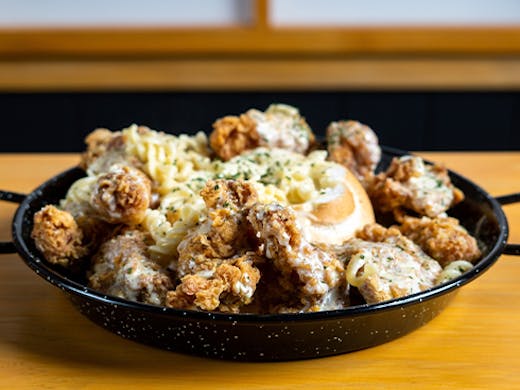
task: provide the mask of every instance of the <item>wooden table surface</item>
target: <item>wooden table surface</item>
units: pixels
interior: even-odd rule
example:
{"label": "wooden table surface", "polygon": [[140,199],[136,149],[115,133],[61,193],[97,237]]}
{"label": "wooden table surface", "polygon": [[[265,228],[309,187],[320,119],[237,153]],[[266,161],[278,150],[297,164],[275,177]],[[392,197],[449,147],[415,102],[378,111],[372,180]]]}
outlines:
{"label": "wooden table surface", "polygon": [[[302,361],[273,363],[241,363],[213,360],[165,351],[125,340],[94,324],[77,312],[62,292],[42,279],[27,267],[17,255],[0,255],[0,388],[72,388],[79,389],[160,388],[242,389],[269,388],[397,388],[520,389],[520,257],[504,256],[486,273],[461,289],[447,309],[425,326],[401,338],[380,346],[344,355]],[[432,160],[441,162],[478,183],[493,196],[520,191],[520,152],[488,153],[421,153]],[[78,163],[78,154],[2,154],[0,158],[0,188],[26,193],[51,176]],[[510,225],[510,242],[520,243],[520,204],[504,206]],[[0,240],[10,240],[10,224],[16,205],[3,202],[0,206]]]}

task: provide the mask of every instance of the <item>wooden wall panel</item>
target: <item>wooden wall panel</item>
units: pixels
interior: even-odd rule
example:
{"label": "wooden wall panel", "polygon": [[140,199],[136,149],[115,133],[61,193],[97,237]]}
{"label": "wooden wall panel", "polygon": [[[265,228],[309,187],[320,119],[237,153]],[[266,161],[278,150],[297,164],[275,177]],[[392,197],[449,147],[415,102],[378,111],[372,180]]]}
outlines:
{"label": "wooden wall panel", "polygon": [[261,91],[290,90],[305,91],[328,90],[428,90],[438,91],[459,90],[520,90],[520,58],[494,59],[485,58],[469,59],[446,59],[438,58],[408,59],[374,58],[350,59],[327,59],[193,59],[155,60],[118,60],[8,61],[0,62],[0,91],[170,91],[252,90]]}
{"label": "wooden wall panel", "polygon": [[268,0],[256,0],[254,22],[249,26],[217,28],[195,28],[0,29],[0,91],[169,90],[270,90],[283,89],[312,90],[324,89],[465,90],[518,90],[520,86],[520,27],[430,27],[274,28],[269,24]]}

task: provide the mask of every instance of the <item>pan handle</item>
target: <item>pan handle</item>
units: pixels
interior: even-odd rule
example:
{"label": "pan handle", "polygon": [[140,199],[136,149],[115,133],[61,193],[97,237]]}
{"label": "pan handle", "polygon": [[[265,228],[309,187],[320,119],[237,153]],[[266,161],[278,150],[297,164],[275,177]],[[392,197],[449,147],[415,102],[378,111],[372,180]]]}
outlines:
{"label": "pan handle", "polygon": [[[507,195],[496,197],[495,198],[501,205],[505,205],[520,202],[520,191],[519,193],[515,193]],[[503,254],[520,256],[520,244],[506,244],[506,245],[503,251]]]}
{"label": "pan handle", "polygon": [[[0,200],[2,200],[19,204],[25,199],[26,195],[24,194],[8,191],[0,190]],[[17,252],[16,248],[12,242],[0,242],[0,254],[4,254],[15,253]]]}

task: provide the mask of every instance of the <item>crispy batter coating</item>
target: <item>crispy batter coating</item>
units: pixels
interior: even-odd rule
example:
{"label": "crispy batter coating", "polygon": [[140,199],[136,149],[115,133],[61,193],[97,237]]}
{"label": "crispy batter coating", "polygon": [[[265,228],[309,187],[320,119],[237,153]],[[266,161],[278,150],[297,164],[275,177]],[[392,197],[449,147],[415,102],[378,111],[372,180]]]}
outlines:
{"label": "crispy batter coating", "polygon": [[201,191],[201,195],[208,209],[226,208],[235,211],[239,211],[244,207],[248,207],[258,201],[258,193],[250,183],[242,180],[229,180],[219,179],[217,180],[208,180],[205,186]]}
{"label": "crispy batter coating", "polygon": [[401,220],[406,211],[410,210],[422,216],[435,217],[443,213],[449,208],[463,199],[463,193],[452,184],[446,168],[438,165],[427,165],[420,157],[412,156],[405,156],[393,159],[387,171],[372,177],[367,184],[367,190],[375,210],[382,213],[393,212],[396,219]]}
{"label": "crispy batter coating", "polygon": [[200,266],[207,270],[207,262],[212,263],[215,258],[228,258],[234,256],[245,248],[248,234],[248,228],[245,223],[244,214],[249,206],[257,201],[258,195],[253,186],[248,182],[219,179],[220,180],[209,180],[201,191],[201,195],[209,211],[207,221],[186,235],[177,248],[179,253],[178,270],[181,276],[189,273],[198,272]]}
{"label": "crispy batter coating", "polygon": [[224,180],[208,181],[201,194],[209,210],[208,220],[194,229],[180,242],[177,249],[179,254],[176,270],[181,282],[175,291],[169,292],[167,303],[169,307],[238,312],[241,306],[250,304],[261,274],[254,264],[261,258],[248,250],[248,229],[244,215],[248,209],[257,199],[257,194],[253,186],[248,182]]}
{"label": "crispy batter coating", "polygon": [[117,137],[116,133],[104,128],[99,128],[88,134],[86,138],[85,137],[85,142],[87,146],[87,150],[82,154],[79,166],[86,170],[93,162],[95,160],[106,152],[112,140]]}
{"label": "crispy batter coating", "polygon": [[218,264],[211,272],[190,274],[183,277],[176,289],[168,292],[166,302],[167,307],[186,309],[218,310],[224,312],[239,312],[241,307],[248,304],[252,301],[256,286],[260,278],[260,272],[255,266],[255,260],[258,256],[253,253],[247,253],[239,257],[214,262]]}
{"label": "crispy batter coating", "polygon": [[82,214],[84,215],[73,215],[76,222],[83,233],[83,245],[87,248],[89,256],[95,251],[96,251],[103,242],[106,241],[118,232],[122,226],[110,224],[93,216]]}
{"label": "crispy batter coating", "polygon": [[227,116],[214,122],[213,127],[214,129],[210,136],[210,146],[221,159],[228,160],[235,156],[239,155],[243,152],[260,146],[285,149],[295,152],[304,154],[312,148],[315,142],[315,137],[310,127],[300,114],[297,108],[283,104],[271,104],[265,112],[255,109],[251,109],[238,116]]}
{"label": "crispy batter coating", "polygon": [[343,247],[343,254],[348,260],[346,275],[349,283],[357,288],[367,303],[371,304],[405,296],[433,287],[442,269],[438,262],[426,255],[421,249],[409,239],[401,234],[396,227],[387,229],[377,224],[371,224],[364,227],[358,234],[358,238],[351,239]]}
{"label": "crispy batter coating", "polygon": [[222,160],[226,161],[246,150],[252,149],[260,145],[260,137],[256,129],[256,124],[246,113],[239,116],[226,116],[214,122],[213,127],[213,131],[210,136],[210,145],[213,150]]}
{"label": "crispy batter coating", "polygon": [[86,151],[81,155],[80,167],[87,170],[95,166],[100,166],[95,171],[102,171],[108,169],[108,167],[114,163],[124,161],[124,140],[120,131],[114,132],[104,128],[98,128],[86,136],[85,141],[87,147]]}
{"label": "crispy batter coating", "polygon": [[400,231],[409,238],[416,243],[428,254],[435,259],[444,267],[456,260],[464,260],[472,262],[480,258],[481,252],[478,246],[476,239],[470,235],[457,219],[450,217],[438,217],[433,219],[426,217],[418,218],[406,217],[403,222],[399,227]]}
{"label": "crispy batter coating", "polygon": [[381,149],[376,135],[371,128],[357,121],[349,120],[345,121],[332,122],[328,127],[326,134],[327,146],[329,154],[329,159],[339,163],[350,169],[361,181],[368,175],[373,173],[381,158]]}
{"label": "crispy batter coating", "polygon": [[110,223],[137,224],[141,222],[144,218],[146,210],[150,205],[151,201],[151,181],[141,170],[127,166],[113,165],[109,172],[99,177],[93,192],[91,203],[99,217]]}
{"label": "crispy batter coating", "polygon": [[84,236],[82,231],[70,213],[60,210],[52,205],[47,205],[34,215],[34,223],[31,235],[35,242],[37,248],[50,263],[68,267],[72,265],[87,254],[88,250],[83,242]]}
{"label": "crispy batter coating", "polygon": [[291,209],[275,204],[255,204],[250,210],[247,217],[260,242],[259,253],[271,260],[279,275],[278,282],[284,291],[298,294],[300,306],[296,311],[312,311],[332,309],[342,306],[345,293],[342,285],[344,268],[334,254],[312,245],[303,238],[297,225],[295,213]]}
{"label": "crispy batter coating", "polygon": [[136,230],[127,230],[104,243],[92,259],[92,270],[88,278],[90,287],[105,293],[127,299],[157,305],[161,305],[165,303],[166,292],[173,288],[172,281],[165,271],[155,262],[150,259],[147,252],[147,246],[150,242],[146,234]]}
{"label": "crispy batter coating", "polygon": [[[87,149],[83,154],[79,166],[87,171],[90,175],[94,175],[106,173],[113,165],[125,165],[134,167],[140,169],[143,163],[136,157],[128,153],[126,149],[126,139],[121,131],[111,131],[107,129],[96,129],[85,138],[85,142],[87,145]],[[147,126],[139,126],[137,129],[138,133],[143,134],[151,131]]]}

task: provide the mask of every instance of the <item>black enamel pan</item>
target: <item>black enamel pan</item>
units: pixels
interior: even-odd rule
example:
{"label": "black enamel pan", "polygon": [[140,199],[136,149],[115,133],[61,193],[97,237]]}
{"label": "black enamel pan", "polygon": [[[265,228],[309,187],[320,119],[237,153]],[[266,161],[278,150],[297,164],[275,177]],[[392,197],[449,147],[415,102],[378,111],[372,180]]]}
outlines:
{"label": "black enamel pan", "polygon": [[[50,179],[27,196],[10,192],[0,192],[0,199],[20,203],[12,223],[13,243],[0,243],[1,253],[18,253],[29,267],[44,279],[63,290],[81,313],[97,324],[125,338],[169,350],[215,358],[251,361],[271,361],[313,358],[345,353],[382,344],[417,329],[438,315],[449,303],[460,287],[472,281],[493,265],[501,254],[520,255],[520,245],[507,244],[508,223],[500,205],[520,201],[520,193],[494,198],[474,183],[451,171],[452,182],[466,194],[465,200],[450,211],[481,243],[484,255],[474,268],[456,279],[417,294],[374,305],[361,304],[340,310],[311,313],[262,315],[210,313],[166,308],[128,301],[101,293],[86,286],[85,281],[47,263],[35,247],[31,234],[34,213],[46,204],[59,202],[73,182],[85,174],[80,168],[73,168]],[[384,147],[383,160],[379,168],[384,170],[393,156],[401,156],[404,152]]]}

